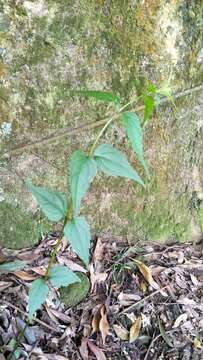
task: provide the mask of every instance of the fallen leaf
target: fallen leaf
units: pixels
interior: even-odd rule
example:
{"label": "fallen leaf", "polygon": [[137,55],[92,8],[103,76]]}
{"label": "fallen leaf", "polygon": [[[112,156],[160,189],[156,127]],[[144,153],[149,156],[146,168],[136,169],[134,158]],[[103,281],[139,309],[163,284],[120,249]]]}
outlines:
{"label": "fallen leaf", "polygon": [[103,342],[103,344],[105,344],[105,340],[107,335],[108,335],[109,331],[109,324],[107,318],[107,314],[105,305],[103,305],[100,311],[101,317],[101,319],[99,323],[99,329],[101,333]]}
{"label": "fallen leaf", "polygon": [[44,276],[46,274],[46,270],[45,267],[40,266],[38,267],[32,268],[30,269],[39,275]]}
{"label": "fallen leaf", "polygon": [[134,313],[133,312],[131,313],[126,313],[126,315],[133,324],[137,318],[136,317]]}
{"label": "fallen leaf", "polygon": [[147,290],[147,286],[145,282],[146,281],[141,281],[140,288],[142,290],[143,294],[145,294]]}
{"label": "fallen leaf", "polygon": [[123,326],[115,324],[114,326],[113,324],[113,328],[117,336],[122,340],[128,340],[129,334],[128,330],[123,327]]}
{"label": "fallen leaf", "polygon": [[102,238],[98,238],[96,244],[93,255],[93,259],[95,263],[102,261],[104,256],[104,249],[106,245],[104,241],[103,242]]}
{"label": "fallen leaf", "polygon": [[56,309],[51,308],[51,311],[55,317],[61,320],[62,322],[67,323],[71,323],[71,317],[67,315],[63,312],[55,310]]}
{"label": "fallen leaf", "polygon": [[164,327],[159,318],[158,319],[160,333],[162,337],[168,346],[173,347],[174,347],[169,337],[166,332]]}
{"label": "fallen leaf", "polygon": [[142,318],[140,317],[138,317],[133,324],[130,329],[130,334],[129,339],[130,343],[134,342],[137,338],[139,335],[142,323]]}
{"label": "fallen leaf", "polygon": [[0,292],[4,290],[12,285],[12,282],[0,281]]}
{"label": "fallen leaf", "polygon": [[108,275],[107,273],[103,273],[95,272],[95,270],[93,264],[90,264],[89,269],[90,273],[91,287],[91,292],[94,292],[96,289],[96,284],[100,282],[105,282],[105,279],[106,281]]}
{"label": "fallen leaf", "polygon": [[192,274],[190,274],[190,275],[193,285],[198,286],[199,282],[197,278]]}
{"label": "fallen leaf", "polygon": [[91,341],[89,340],[87,340],[88,345],[89,349],[93,352],[97,360],[106,360],[106,357],[102,350]]}
{"label": "fallen leaf", "polygon": [[141,313],[142,323],[142,328],[149,327],[151,326],[151,317],[149,316],[144,315],[146,314]]}
{"label": "fallen leaf", "polygon": [[51,320],[58,325],[59,325],[59,321],[58,320],[52,312],[52,309],[45,305],[46,310]]}
{"label": "fallen leaf", "polygon": [[198,305],[193,299],[190,299],[186,297],[182,298],[184,299],[179,299],[176,301],[180,304],[187,306],[187,305],[190,306],[199,307],[199,303]]}
{"label": "fallen leaf", "polygon": [[139,301],[141,298],[140,296],[136,294],[131,294],[122,292],[118,295],[118,299],[121,306],[128,306],[135,302],[135,301]]}
{"label": "fallen leaf", "polygon": [[70,269],[73,271],[84,272],[82,273],[87,273],[87,270],[83,267],[75,262],[69,259],[67,259],[64,257],[60,257],[58,256],[57,258],[59,263],[63,265],[65,265]]}
{"label": "fallen leaf", "polygon": [[196,337],[193,342],[195,348],[200,349],[201,349],[202,345],[201,347],[201,342],[199,338]]}
{"label": "fallen leaf", "polygon": [[80,348],[79,346],[79,351],[81,356],[83,360],[88,360],[89,358],[88,346],[88,342],[87,339],[82,339],[81,344]]}
{"label": "fallen leaf", "polygon": [[24,271],[18,270],[19,271],[15,271],[14,274],[21,279],[27,281],[31,281],[36,279],[36,276],[30,274]]}
{"label": "fallen leaf", "polygon": [[100,306],[98,310],[97,308],[97,312],[96,310],[95,312],[92,319],[92,326],[93,332],[95,332],[99,330],[99,325],[101,318],[101,308]]}
{"label": "fallen leaf", "polygon": [[179,326],[181,322],[185,322],[187,319],[187,313],[184,313],[179,316],[178,317],[175,321],[173,327],[174,328],[180,327]]}
{"label": "fallen leaf", "polygon": [[140,272],[141,272],[146,281],[155,289],[159,289],[159,285],[155,282],[152,276],[150,268],[140,261],[136,259],[134,259],[134,261],[138,267]]}

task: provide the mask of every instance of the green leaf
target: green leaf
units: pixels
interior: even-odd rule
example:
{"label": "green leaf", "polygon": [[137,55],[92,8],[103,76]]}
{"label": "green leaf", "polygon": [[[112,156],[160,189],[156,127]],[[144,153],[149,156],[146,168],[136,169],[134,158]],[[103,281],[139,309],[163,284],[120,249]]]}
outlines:
{"label": "green leaf", "polygon": [[169,80],[164,83],[163,83],[162,87],[157,90],[157,93],[160,95],[165,96],[168,100],[169,101],[172,103],[175,108],[176,108],[172,94],[172,88],[170,86],[170,80]]}
{"label": "green leaf", "polygon": [[80,150],[76,150],[71,157],[70,168],[70,180],[71,194],[73,202],[73,207],[75,214],[78,214],[80,207],[81,200],[87,191],[97,171],[97,165],[95,161],[91,158],[85,155],[85,153]]}
{"label": "green leaf", "polygon": [[146,163],[144,159],[143,142],[143,136],[139,118],[136,113],[130,112],[126,112],[122,113],[122,123],[124,126],[126,130],[127,134],[129,140],[132,145],[133,149],[136,154],[138,158],[138,159],[143,166],[148,176],[149,172]]}
{"label": "green leaf", "polygon": [[87,265],[89,261],[89,256],[90,240],[91,238],[89,225],[86,221],[84,217],[75,217],[65,225],[64,231],[65,237],[70,243],[72,248],[84,262]]}
{"label": "green leaf", "polygon": [[29,320],[31,320],[33,316],[33,315],[41,306],[44,302],[48,294],[49,290],[48,286],[43,279],[38,279],[34,281],[33,280],[31,287],[29,291],[29,298],[28,302],[29,312]]}
{"label": "green leaf", "polygon": [[119,97],[112,94],[112,93],[104,91],[90,90],[74,90],[76,91],[71,91],[71,93],[84,97],[91,97],[97,99],[95,100],[99,100],[107,102],[111,102],[118,103],[120,102],[120,98]]}
{"label": "green leaf", "polygon": [[137,173],[130,164],[124,155],[119,151],[110,145],[108,144],[100,144],[96,149],[94,153],[94,156],[97,163],[99,169],[106,174],[112,176],[120,176],[128,178],[136,181],[139,183],[144,186],[144,184],[142,180]]}
{"label": "green leaf", "polygon": [[69,270],[67,266],[56,265],[52,267],[49,274],[49,279],[53,287],[59,288],[63,286],[67,286],[74,283],[79,282],[81,281],[79,277],[72,271],[70,269]]}
{"label": "green leaf", "polygon": [[27,262],[26,261],[22,261],[18,260],[17,261],[11,262],[0,264],[0,272],[12,272],[18,270],[16,269],[20,269],[26,266]]}
{"label": "green leaf", "polygon": [[154,84],[150,83],[149,83],[146,90],[148,92],[146,93],[156,94],[157,90],[157,88]]}
{"label": "green leaf", "polygon": [[174,347],[171,341],[164,328],[164,327],[159,318],[158,317],[159,328],[161,335],[164,340],[167,344],[168,346],[173,347]]}
{"label": "green leaf", "polygon": [[151,95],[146,95],[144,98],[144,107],[145,105],[144,112],[144,124],[149,118],[149,117],[151,114],[154,108],[154,100]]}
{"label": "green leaf", "polygon": [[30,181],[26,182],[27,187],[32,193],[35,198],[42,209],[42,210],[49,220],[54,221],[58,221],[65,216],[67,209],[68,206],[66,196],[65,194],[60,192],[54,191],[33,185]]}

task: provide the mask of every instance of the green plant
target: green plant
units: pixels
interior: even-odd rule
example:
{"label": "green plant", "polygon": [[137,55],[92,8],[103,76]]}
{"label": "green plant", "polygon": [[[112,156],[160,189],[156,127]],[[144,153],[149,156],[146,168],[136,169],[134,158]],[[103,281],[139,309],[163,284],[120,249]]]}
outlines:
{"label": "green plant", "polygon": [[[72,271],[66,267],[55,263],[56,256],[62,240],[65,237],[73,249],[86,266],[88,266],[91,235],[89,225],[84,217],[80,215],[80,206],[82,199],[88,190],[92,182],[98,171],[110,176],[121,176],[135,181],[144,187],[144,183],[136,171],[130,164],[125,155],[110,144],[103,143],[99,144],[101,137],[112,122],[118,120],[120,125],[124,127],[128,139],[139,161],[143,167],[148,177],[149,171],[144,158],[143,143],[143,132],[141,123],[138,114],[127,109],[134,103],[141,99],[144,103],[142,107],[144,114],[143,124],[146,124],[154,108],[160,101],[160,97],[161,91],[157,90],[155,85],[149,84],[147,88],[139,98],[132,99],[129,103],[123,106],[120,105],[120,98],[108,92],[85,90],[75,91],[71,94],[113,103],[115,106],[115,113],[106,123],[99,133],[88,151],[77,150],[71,155],[69,167],[70,173],[69,179],[70,193],[70,200],[64,193],[47,189],[33,185],[31,181],[26,181],[27,188],[29,189],[39,204],[43,212],[50,221],[55,222],[63,221],[61,232],[49,260],[45,275],[32,282],[29,292],[29,321],[44,302],[49,291],[49,285],[58,288],[80,282],[80,278]],[[20,267],[19,263],[15,266]]]}

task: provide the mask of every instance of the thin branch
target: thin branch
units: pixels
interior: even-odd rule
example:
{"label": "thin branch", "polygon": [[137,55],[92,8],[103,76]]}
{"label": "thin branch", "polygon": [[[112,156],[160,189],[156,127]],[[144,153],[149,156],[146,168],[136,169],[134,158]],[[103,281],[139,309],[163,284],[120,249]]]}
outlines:
{"label": "thin branch", "polygon": [[[7,156],[8,154],[13,155],[26,149],[29,149],[38,146],[44,145],[62,138],[62,137],[71,136],[80,132],[83,132],[98,128],[102,126],[106,123],[107,119],[108,118],[105,118],[100,120],[88,123],[87,123],[76,128],[71,129],[68,127],[63,128],[60,132],[57,133],[55,132],[47,136],[35,141],[26,144],[20,145],[15,148],[0,153],[0,156]],[[173,97],[175,99],[185,96],[190,95],[196,92],[203,90],[203,85],[201,85],[196,87],[188,89],[178,93],[174,94]],[[143,110],[145,106],[140,106],[131,110],[134,111],[138,112]],[[162,98],[160,105],[164,104],[168,102],[168,98]]]}
{"label": "thin branch", "polygon": [[[3,300],[1,299],[2,302],[8,306],[12,308],[22,314],[26,316],[26,317],[28,316],[27,313],[22,310],[18,307],[14,305],[8,301],[7,300]],[[33,318],[32,319],[37,322],[41,325],[47,328],[52,331],[57,332],[58,332],[60,331],[47,324],[41,320],[40,320],[33,316]]]}
{"label": "thin branch", "polygon": [[137,306],[149,299],[156,295],[156,294],[160,293],[160,292],[170,286],[168,285],[165,286],[159,289],[142,299],[131,305],[119,313],[118,316],[121,316],[119,315],[124,314],[133,309]]}

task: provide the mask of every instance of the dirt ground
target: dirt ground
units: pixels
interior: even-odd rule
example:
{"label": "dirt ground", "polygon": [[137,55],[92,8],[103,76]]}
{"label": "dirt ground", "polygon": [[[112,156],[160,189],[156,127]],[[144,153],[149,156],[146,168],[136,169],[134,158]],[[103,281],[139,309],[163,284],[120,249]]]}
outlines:
{"label": "dirt ground", "polygon": [[[24,327],[27,316],[28,291],[32,280],[44,274],[50,252],[53,247],[57,237],[57,232],[46,237],[35,248],[12,252],[0,248],[0,262],[18,260],[22,260],[27,262],[24,268],[11,273],[0,272],[0,360],[10,359],[71,360],[108,360],[120,359],[135,360],[190,360],[203,359],[203,286],[203,243],[193,244],[170,243],[166,245],[154,243],[148,244],[139,243],[133,244],[123,238],[115,238],[109,234],[95,239],[88,271],[70,250],[66,243],[62,243],[57,259],[59,263],[69,266],[72,270],[86,273],[90,281],[90,289],[86,298],[75,307],[69,307],[60,301],[60,293],[54,289],[50,289],[48,298],[26,329],[23,337],[20,333]],[[19,343],[14,355],[13,349],[17,339]]]}

